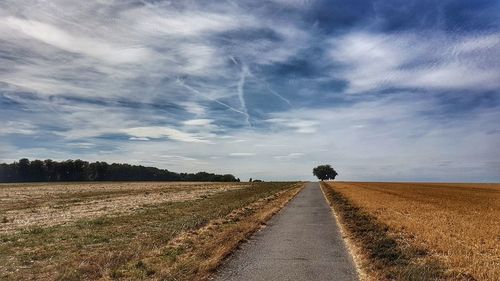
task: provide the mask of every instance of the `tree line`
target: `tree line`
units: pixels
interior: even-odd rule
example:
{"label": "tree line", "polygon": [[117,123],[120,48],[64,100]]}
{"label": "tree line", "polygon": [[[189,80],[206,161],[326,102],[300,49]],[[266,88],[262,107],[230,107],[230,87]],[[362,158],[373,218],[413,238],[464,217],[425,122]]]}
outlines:
{"label": "tree line", "polygon": [[105,162],[94,162],[90,163],[79,159],[75,160],[68,160],[59,162],[48,159],[46,160],[31,160],[24,158],[10,164],[4,163],[0,163],[0,182],[46,182],[69,181],[201,181],[224,182],[236,182],[240,180],[229,174],[222,175],[204,172],[192,173],[178,173],[154,167],[147,167],[140,165],[135,165],[116,163],[109,164]]}

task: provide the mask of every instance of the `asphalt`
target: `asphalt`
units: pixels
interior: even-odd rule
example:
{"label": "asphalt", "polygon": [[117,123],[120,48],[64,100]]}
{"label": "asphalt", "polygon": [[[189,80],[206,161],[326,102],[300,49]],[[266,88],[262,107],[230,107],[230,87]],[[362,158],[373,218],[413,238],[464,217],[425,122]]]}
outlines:
{"label": "asphalt", "polygon": [[319,187],[319,183],[307,183],[304,189],[276,215],[268,222],[266,227],[254,235],[228,258],[217,271],[211,279],[220,281],[233,280],[255,281],[260,280],[292,280],[296,281],[305,280],[358,280],[357,274],[352,258],[348,252],[330,208]]}

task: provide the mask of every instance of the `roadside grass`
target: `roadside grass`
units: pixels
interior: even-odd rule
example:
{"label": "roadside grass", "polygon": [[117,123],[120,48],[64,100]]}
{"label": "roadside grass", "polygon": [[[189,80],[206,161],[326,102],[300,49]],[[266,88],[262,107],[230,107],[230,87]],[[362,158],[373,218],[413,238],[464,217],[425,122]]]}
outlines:
{"label": "roadside grass", "polygon": [[380,222],[373,216],[353,204],[340,193],[336,191],[328,185],[321,183],[321,187],[330,204],[331,204],[339,218],[351,241],[357,249],[356,254],[361,255],[360,263],[361,269],[369,280],[403,280],[407,281],[428,280],[441,280],[445,278],[442,265],[437,261],[433,259],[423,259],[427,254],[427,250],[411,245],[399,243],[397,238],[390,234],[388,226]]}
{"label": "roadside grass", "polygon": [[138,280],[148,279],[157,280],[205,280],[209,274],[228,253],[277,211],[301,189],[302,183],[259,183],[239,189],[231,190],[213,194],[201,199],[179,202],[171,202],[148,206],[142,210],[126,215],[81,220],[70,224],[47,227],[36,227],[9,234],[0,234],[0,279],[5,280],[104,280],[115,279]]}
{"label": "roadside grass", "polygon": [[[157,276],[162,280],[206,280],[209,276],[225,257],[229,255],[237,246],[259,228],[278,211],[301,190],[302,184],[298,184],[293,188],[288,190],[284,190],[267,197],[258,200],[244,207],[236,209],[223,218],[214,220],[205,226],[195,231],[186,232],[170,242],[167,246],[160,250],[161,255],[157,255],[145,260],[152,268],[158,272]],[[165,267],[165,258],[170,261],[170,266]]]}

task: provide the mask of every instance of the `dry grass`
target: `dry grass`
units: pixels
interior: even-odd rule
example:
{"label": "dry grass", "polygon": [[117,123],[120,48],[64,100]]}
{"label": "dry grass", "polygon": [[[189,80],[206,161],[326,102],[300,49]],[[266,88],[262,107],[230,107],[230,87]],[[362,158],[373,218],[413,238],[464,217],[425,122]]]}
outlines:
{"label": "dry grass", "polygon": [[106,182],[102,183],[74,183],[0,184],[0,217],[3,222],[0,226],[0,233],[11,233],[22,228],[51,226],[69,223],[82,219],[102,216],[121,215],[135,212],[151,205],[169,202],[192,200],[230,189],[242,188],[249,185],[237,183],[221,183],[151,182]]}
{"label": "dry grass", "polygon": [[[231,249],[255,229],[297,192],[301,185],[288,183],[261,183],[252,185],[244,184],[198,198],[194,197],[189,200],[149,204],[132,212],[107,214],[45,227],[33,227],[0,235],[0,280],[109,280],[113,279],[132,280],[150,279],[157,280],[184,280],[203,279]],[[197,189],[196,184],[183,187],[189,189]]]}
{"label": "dry grass", "polygon": [[[375,280],[380,278],[404,280],[419,280],[419,274],[427,274],[427,279],[472,280],[500,280],[500,204],[500,184],[449,184],[427,183],[384,183],[336,182],[330,184],[324,191],[332,199],[334,207],[359,253],[363,256],[362,266]],[[379,257],[377,253],[393,255]],[[382,246],[382,249],[373,248],[374,245]]]}
{"label": "dry grass", "polygon": [[[152,257],[144,259],[146,263],[158,273],[154,279],[167,280],[206,280],[222,261],[227,256],[243,241],[256,231],[300,191],[303,185],[297,183],[292,188],[280,191],[270,196],[258,200],[242,208],[236,209],[223,218],[214,220],[204,227],[197,230],[185,233],[172,240],[167,246],[161,249]],[[164,259],[165,254],[170,262],[166,267]]]}

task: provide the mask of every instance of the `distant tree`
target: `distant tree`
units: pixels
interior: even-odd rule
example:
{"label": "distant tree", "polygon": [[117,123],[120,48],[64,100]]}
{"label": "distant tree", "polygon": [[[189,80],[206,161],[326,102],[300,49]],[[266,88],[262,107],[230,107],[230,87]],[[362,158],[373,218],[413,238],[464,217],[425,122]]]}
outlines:
{"label": "distant tree", "polygon": [[[27,179],[27,181],[31,181],[32,179],[30,171],[30,163],[29,159],[25,158],[21,158],[23,159],[20,159],[18,164],[17,165],[18,169],[18,173],[19,177]],[[16,163],[13,164],[16,165]]]}
{"label": "distant tree", "polygon": [[47,173],[46,177],[47,181],[57,181],[58,179],[57,167],[57,163],[50,159],[47,159],[43,161],[44,163],[45,169]]}
{"label": "distant tree", "polygon": [[249,182],[252,182],[253,181],[251,177],[249,180]]}
{"label": "distant tree", "polygon": [[329,165],[319,165],[313,169],[313,175],[314,175],[319,179],[322,181],[332,179],[333,181],[338,174],[335,170],[334,168],[333,168]]}
{"label": "distant tree", "polygon": [[30,162],[30,177],[32,181],[46,181],[47,179],[47,170],[44,162],[40,160],[35,160]]}

